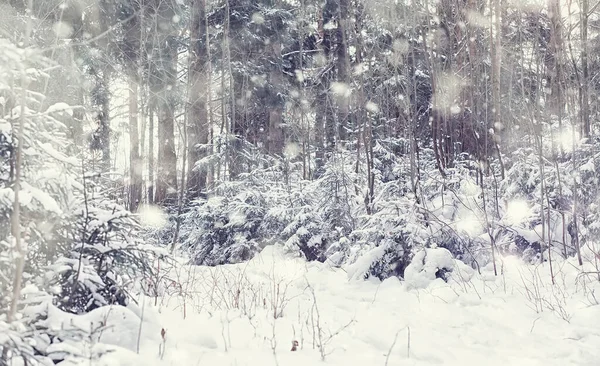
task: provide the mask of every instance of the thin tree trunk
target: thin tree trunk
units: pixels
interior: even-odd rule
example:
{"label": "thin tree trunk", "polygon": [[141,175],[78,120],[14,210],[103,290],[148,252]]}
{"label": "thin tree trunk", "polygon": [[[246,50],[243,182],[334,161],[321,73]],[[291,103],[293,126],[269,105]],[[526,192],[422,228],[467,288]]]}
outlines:
{"label": "thin tree trunk", "polygon": [[[283,102],[275,89],[283,83],[283,75],[279,65],[273,65],[269,76],[270,82],[272,86],[270,100],[267,113],[269,118],[268,123],[267,150],[270,155],[282,155],[285,142],[284,129],[283,131],[282,124]],[[274,42],[268,46],[271,48],[272,57],[275,59],[281,59],[281,44],[278,42]]]}
{"label": "thin tree trunk", "polygon": [[[332,48],[334,40],[334,30],[329,23],[333,21],[335,16],[334,11],[336,4],[334,0],[326,0],[322,14],[322,21],[319,28],[323,38],[321,43],[323,58],[323,68],[317,96],[317,113],[323,116],[323,123],[318,123],[316,133],[322,133],[323,143],[324,147],[322,164],[324,165],[327,154],[331,155],[334,152],[338,134],[335,127],[335,121],[334,104],[330,93],[330,89],[333,76]],[[317,176],[322,173],[321,170],[315,171]],[[319,130],[322,125],[323,129]]]}
{"label": "thin tree trunk", "polygon": [[229,77],[229,95],[230,117],[230,123],[226,133],[228,134],[227,147],[229,178],[233,181],[241,172],[241,160],[240,155],[236,149],[241,145],[238,139],[242,139],[241,112],[237,110],[236,103],[237,92],[236,87],[238,87],[234,78],[231,59],[231,41],[230,43],[231,32],[230,15],[231,13],[230,0],[225,0],[225,10],[224,41],[223,46],[225,55],[227,60],[226,67],[227,73]]}
{"label": "thin tree trunk", "polygon": [[[206,97],[207,117],[207,129],[209,129],[211,154],[214,154],[215,150],[215,145],[213,123],[213,109],[211,104],[212,94],[212,81],[213,75],[211,59],[210,34],[208,13],[206,11],[206,0],[203,0],[204,10],[204,22],[205,30],[204,30],[206,54],[206,77],[208,81]],[[213,186],[215,178],[215,165],[211,164],[206,184],[209,189]]]}
{"label": "thin tree trunk", "polygon": [[[21,296],[21,290],[26,253],[22,240],[20,210],[21,172],[23,155],[24,131],[27,98],[28,77],[25,70],[21,70],[21,100],[19,120],[19,126],[17,134],[17,146],[15,158],[15,164],[13,189],[14,195],[11,217],[11,231],[15,244],[14,249],[15,269],[12,286],[13,292],[9,310],[7,316],[7,322],[11,323],[15,318],[19,301]],[[23,47],[29,46],[32,23],[31,15],[28,15]],[[33,1],[28,0],[27,7],[31,12]],[[4,361],[4,356],[1,361]]]}
{"label": "thin tree trunk", "polygon": [[581,31],[581,38],[582,48],[581,52],[582,72],[581,85],[582,95],[581,106],[583,137],[587,138],[590,137],[591,131],[590,119],[589,96],[589,76],[588,53],[588,28],[589,6],[589,0],[582,0],[581,7],[581,23],[580,27]]}
{"label": "thin tree trunk", "polygon": [[[338,74],[337,81],[343,83],[344,87],[349,89],[351,88],[350,75],[350,62],[348,54],[348,37],[350,25],[349,12],[349,0],[339,0],[338,37],[338,41],[336,53],[337,57],[337,62],[336,66]],[[352,130],[350,111],[350,100],[349,91],[338,98],[340,105],[338,117],[338,131],[339,139],[343,141],[348,139],[347,132]]]}
{"label": "thin tree trunk", "polygon": [[139,141],[138,112],[138,87],[137,82],[134,77],[130,77],[129,84],[129,119],[130,155],[130,180],[129,209],[133,212],[137,211],[138,205],[140,204],[142,195],[142,162],[140,158]]}
{"label": "thin tree trunk", "polygon": [[177,49],[175,40],[172,36],[168,36],[167,45],[165,50],[164,61],[166,68],[165,73],[166,83],[160,95],[158,137],[159,146],[158,153],[158,168],[155,197],[156,202],[165,204],[166,203],[175,201],[177,196],[177,172],[174,129],[175,119],[174,103],[172,99],[175,88],[177,73]]}
{"label": "thin tree trunk", "polygon": [[207,172],[207,167],[197,167],[196,163],[206,156],[209,133],[207,102],[210,98],[207,92],[210,81],[207,76],[208,54],[208,46],[206,36],[206,15],[205,0],[195,0],[192,5],[192,15],[190,28],[191,40],[191,60],[189,68],[189,84],[188,97],[189,101],[188,122],[188,176],[187,193],[189,198],[196,198],[206,188]]}
{"label": "thin tree trunk", "polygon": [[148,181],[147,196],[148,204],[152,204],[155,202],[154,197],[154,168],[154,131],[155,130],[154,123],[154,109],[152,100],[151,96],[148,107]]}
{"label": "thin tree trunk", "polygon": [[101,144],[102,160],[103,170],[106,171],[110,170],[111,165],[110,140],[111,133],[110,124],[110,109],[109,99],[110,72],[106,67],[102,72],[102,77],[97,82],[99,83],[98,92],[102,94],[101,99],[102,101],[101,106],[101,111],[99,115],[99,120],[100,134],[99,139]]}
{"label": "thin tree trunk", "polygon": [[[226,84],[225,81],[225,72],[221,69],[221,93],[223,93],[221,97],[221,122],[219,131],[219,141],[217,147],[217,152],[219,157],[221,157],[221,153],[223,149],[223,142],[227,140],[228,135],[227,126],[227,100],[225,97]],[[221,161],[227,159],[219,159],[217,162],[217,166],[216,177],[217,181],[221,181],[221,174],[224,173],[222,168],[227,166],[227,161]]]}
{"label": "thin tree trunk", "polygon": [[494,44],[492,48],[492,70],[493,74],[492,78],[493,82],[492,89],[493,112],[494,146],[497,153],[500,165],[501,178],[504,179],[505,175],[504,166],[502,159],[499,143],[500,134],[503,124],[501,114],[501,82],[500,78],[501,68],[501,55],[502,51],[501,36],[501,7],[500,0],[493,0],[495,21],[493,21],[493,29]]}
{"label": "thin tree trunk", "polygon": [[[436,165],[442,177],[446,176],[440,150],[440,145],[438,141],[439,129],[439,113],[434,106],[434,109],[431,113],[431,136]],[[428,45],[427,37],[424,33],[422,36],[423,44],[431,77],[431,87],[433,91],[433,95],[432,98],[435,98],[436,93],[442,93],[438,88],[436,77],[437,72],[434,61],[433,52]],[[435,104],[435,101],[432,102]]]}
{"label": "thin tree trunk", "polygon": [[[550,77],[550,88],[551,92],[550,99],[550,103],[547,103],[551,112],[558,116],[559,131],[562,129],[562,117],[564,106],[564,102],[562,96],[562,84],[563,80],[562,73],[562,64],[563,60],[562,56],[563,42],[562,28],[561,7],[561,0],[549,0],[548,8],[551,25],[551,38],[549,55],[545,58],[552,61],[548,66]],[[560,146],[561,151],[562,153],[562,146]]]}
{"label": "thin tree trunk", "polygon": [[548,257],[550,273],[551,277],[551,281],[554,286],[555,282],[555,279],[553,267],[552,256],[551,249],[552,251],[552,231],[551,220],[550,199],[548,194],[546,195],[547,203],[547,218],[548,226],[547,224],[548,241],[547,239],[548,245]]}
{"label": "thin tree trunk", "polygon": [[172,104],[167,102],[162,102],[159,110],[158,143],[159,141],[158,158],[158,168],[155,198],[156,202],[165,203],[171,198],[176,197],[177,187],[176,164],[176,155],[174,141],[174,113]]}
{"label": "thin tree trunk", "polygon": [[[578,216],[579,185],[576,178],[573,182],[572,194],[573,198],[572,212],[573,224],[572,229],[570,233],[572,240],[572,245],[575,249],[577,254],[578,263],[581,267],[583,264],[580,246],[579,233]],[[572,149],[575,153],[576,145],[576,136],[575,127],[573,124],[572,133]],[[576,158],[577,154],[573,153],[571,155],[571,159],[573,171],[577,171],[577,162]]]}
{"label": "thin tree trunk", "polygon": [[[410,110],[411,111],[409,124],[410,152],[410,163],[411,187],[417,203],[420,203],[419,197],[417,193],[419,178],[417,155],[418,144],[416,134],[418,114],[418,107],[414,102]],[[410,53],[411,61],[411,69],[407,74],[412,74],[409,72],[412,71],[413,76],[412,83],[413,88],[412,93],[415,98],[416,98],[418,92],[417,87],[417,83],[415,75],[416,66],[415,53],[415,49],[413,48]]]}

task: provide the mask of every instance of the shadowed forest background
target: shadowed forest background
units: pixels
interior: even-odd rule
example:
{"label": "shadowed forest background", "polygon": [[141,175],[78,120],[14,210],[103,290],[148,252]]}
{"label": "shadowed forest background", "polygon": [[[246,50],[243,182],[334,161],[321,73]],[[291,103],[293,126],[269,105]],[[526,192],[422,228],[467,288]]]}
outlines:
{"label": "shadowed forest background", "polygon": [[[106,305],[127,303],[135,291],[152,295],[162,281],[155,266],[177,253],[197,265],[213,266],[247,261],[269,244],[281,244],[291,255],[345,269],[352,279],[402,277],[416,252],[426,248],[443,248],[477,272],[488,265],[501,276],[501,257],[516,254],[530,264],[547,266],[554,284],[554,261],[575,257],[583,275],[600,282],[600,133],[600,3],[595,0],[405,0],[5,0],[0,4],[0,332],[1,364],[17,356],[35,363],[49,354],[27,340],[34,334],[61,338],[42,323],[49,315],[42,305],[46,300],[67,313],[82,314]],[[437,268],[436,277],[445,279],[450,268]]]}

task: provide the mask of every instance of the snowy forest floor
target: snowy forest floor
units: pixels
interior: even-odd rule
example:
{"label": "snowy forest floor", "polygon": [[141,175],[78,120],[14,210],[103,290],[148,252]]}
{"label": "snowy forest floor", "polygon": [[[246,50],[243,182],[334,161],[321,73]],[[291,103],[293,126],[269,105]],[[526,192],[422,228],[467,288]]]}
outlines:
{"label": "snowy forest floor", "polygon": [[[104,307],[84,316],[82,323],[101,318],[105,327],[98,341],[89,344],[89,350],[72,360],[72,364],[114,365],[238,365],[284,366],[329,365],[594,365],[600,365],[600,306],[594,305],[600,297],[600,281],[580,275],[572,260],[554,263],[556,285],[551,284],[548,263],[538,267],[526,265],[516,258],[505,258],[498,262],[499,276],[495,277],[491,268],[485,268],[471,280],[463,283],[435,280],[425,289],[411,289],[409,283],[393,278],[382,281],[349,281],[346,272],[320,263],[309,263],[283,253],[279,246],[269,246],[248,263],[210,267],[178,265],[158,274],[169,283],[158,298],[145,297],[127,309],[120,307]],[[297,351],[291,352],[293,340],[299,343]]]}

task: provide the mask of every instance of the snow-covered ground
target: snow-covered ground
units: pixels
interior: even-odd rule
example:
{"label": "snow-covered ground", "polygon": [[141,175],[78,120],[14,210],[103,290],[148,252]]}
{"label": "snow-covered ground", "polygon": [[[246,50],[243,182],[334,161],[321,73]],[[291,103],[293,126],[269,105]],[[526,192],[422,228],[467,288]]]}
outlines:
{"label": "snow-covered ground", "polygon": [[[523,264],[516,258],[505,258],[498,262],[499,276],[495,277],[490,267],[469,279],[433,280],[424,288],[422,277],[413,283],[392,278],[382,282],[351,280],[348,272],[319,263],[309,263],[285,254],[277,246],[270,246],[250,262],[213,268],[185,266],[164,274],[170,285],[159,298],[146,297],[128,309],[115,307],[101,309],[75,320],[83,323],[104,318],[106,329],[90,341],[88,349],[79,351],[83,358],[73,359],[73,364],[100,365],[177,365],[287,366],[326,365],[562,365],[600,365],[600,305],[595,305],[600,298],[600,283],[592,277],[578,276],[579,271],[572,261],[554,263],[555,285],[551,284],[548,264],[536,267]],[[293,340],[298,342],[297,351],[291,351]]]}

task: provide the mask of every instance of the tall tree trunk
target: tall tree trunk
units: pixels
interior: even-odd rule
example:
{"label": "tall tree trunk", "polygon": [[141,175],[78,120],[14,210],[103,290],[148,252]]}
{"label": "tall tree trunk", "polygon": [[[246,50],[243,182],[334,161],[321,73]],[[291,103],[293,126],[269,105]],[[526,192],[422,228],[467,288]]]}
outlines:
{"label": "tall tree trunk", "polygon": [[227,148],[229,175],[229,179],[234,180],[243,170],[243,157],[239,150],[243,147],[242,141],[244,137],[244,118],[243,111],[238,109],[237,101],[242,99],[242,81],[234,76],[232,64],[231,41],[232,32],[231,25],[231,7],[230,0],[225,0],[225,18],[224,33],[223,50],[227,60],[225,65],[229,79],[229,104],[230,122],[227,130],[230,135]]}
{"label": "tall tree trunk", "polygon": [[444,177],[446,176],[445,169],[443,162],[439,141],[440,128],[438,104],[436,100],[441,93],[438,83],[439,73],[434,58],[434,53],[429,44],[428,45],[427,35],[423,32],[422,38],[428,66],[431,77],[431,88],[433,92],[432,100],[433,108],[430,112],[431,134],[432,145],[436,162],[436,165],[440,174]]}
{"label": "tall tree trunk", "polygon": [[581,54],[582,70],[581,87],[582,91],[581,106],[582,121],[583,137],[590,137],[591,132],[589,100],[589,75],[588,52],[588,28],[589,6],[589,0],[582,0],[581,5],[581,23],[580,27],[581,31],[581,35],[582,49]]}
{"label": "tall tree trunk", "polygon": [[187,194],[189,198],[196,198],[206,187],[207,167],[195,167],[197,161],[206,156],[210,125],[208,123],[207,102],[210,97],[207,92],[209,82],[207,66],[208,62],[208,47],[206,35],[206,7],[205,0],[194,0],[192,4],[190,32],[191,36],[191,49],[189,71],[189,84],[188,97],[189,101],[188,122],[188,171]]}
{"label": "tall tree trunk", "polygon": [[317,179],[321,176],[325,161],[325,117],[327,105],[326,103],[327,97],[327,91],[321,86],[316,98],[315,120],[313,141],[315,145],[315,167],[313,173],[313,179]]}
{"label": "tall tree trunk", "polygon": [[139,140],[138,113],[138,85],[135,77],[130,76],[129,83],[129,118],[130,156],[130,178],[129,207],[130,211],[135,212],[140,204],[142,196],[142,162],[140,157]]}
{"label": "tall tree trunk", "polygon": [[316,96],[314,104],[315,108],[314,142],[316,150],[315,159],[315,166],[313,178],[317,179],[321,176],[326,160],[326,153],[333,151],[335,140],[335,123],[332,106],[330,100],[329,90],[331,85],[330,58],[331,44],[331,31],[323,27],[326,22],[325,11],[323,20],[319,25],[319,32],[322,36],[322,41],[320,47],[320,57],[316,59],[321,61],[320,67],[323,69],[317,88]]}
{"label": "tall tree trunk", "polygon": [[96,75],[96,85],[93,97],[98,109],[99,109],[97,117],[98,129],[98,139],[100,147],[102,168],[104,171],[108,171],[111,166],[110,139],[110,97],[109,93],[110,75],[109,69],[105,69],[101,71],[101,75]]}
{"label": "tall tree trunk", "polygon": [[277,90],[283,83],[283,75],[278,60],[281,60],[281,44],[278,40],[270,43],[270,53],[276,65],[273,65],[269,75],[270,83],[268,110],[266,112],[268,115],[268,131],[267,150],[270,155],[280,155],[283,151],[285,141],[284,131],[282,126],[283,122],[282,118],[283,112],[283,101]]}
{"label": "tall tree trunk", "polygon": [[492,47],[492,78],[493,82],[492,89],[493,117],[493,132],[494,130],[493,143],[500,163],[501,177],[503,180],[505,175],[500,148],[500,139],[502,127],[503,126],[501,114],[501,81],[500,77],[502,60],[501,57],[502,52],[501,35],[501,16],[502,16],[500,0],[493,0],[495,18],[493,22],[493,30],[494,44]]}
{"label": "tall tree trunk", "polygon": [[165,68],[164,72],[165,82],[164,87],[160,94],[159,107],[158,144],[159,142],[158,155],[158,166],[155,201],[163,204],[176,201],[177,194],[177,180],[176,157],[174,132],[175,114],[174,92],[177,80],[176,66],[177,64],[177,43],[173,36],[169,36],[165,47],[163,64]]}
{"label": "tall tree trunk", "polygon": [[[204,22],[204,30],[206,54],[206,63],[207,67],[206,74],[207,81],[208,79],[206,96],[207,118],[207,124],[209,132],[210,154],[215,154],[215,142],[214,125],[213,127],[214,119],[212,103],[211,101],[213,93],[212,91],[213,73],[211,57],[210,33],[208,13],[206,11],[206,0],[203,0],[205,5]],[[206,182],[206,184],[209,189],[214,186],[216,171],[215,164],[211,163]]]}
{"label": "tall tree trunk", "polygon": [[350,106],[350,90],[351,86],[350,77],[350,61],[348,55],[348,38],[350,25],[349,12],[349,0],[339,0],[339,6],[337,36],[337,47],[336,52],[337,60],[336,64],[337,74],[337,81],[343,84],[349,90],[343,94],[345,96],[340,96],[338,101],[339,105],[338,118],[338,133],[340,140],[348,140],[347,131],[352,129],[351,123]]}
{"label": "tall tree trunk", "polygon": [[154,193],[155,178],[154,175],[155,171],[154,154],[155,147],[154,146],[154,133],[155,129],[154,122],[154,97],[151,95],[149,99],[148,112],[148,179],[147,196],[148,204],[152,204],[155,202]]}
{"label": "tall tree trunk", "polygon": [[320,82],[320,87],[317,96],[317,113],[322,115],[324,119],[323,124],[324,129],[322,131],[324,135],[316,138],[324,138],[324,153],[332,154],[335,149],[336,138],[338,134],[335,127],[335,115],[333,99],[330,93],[331,83],[334,78],[332,70],[333,65],[332,54],[335,38],[335,30],[330,23],[334,21],[336,4],[335,0],[327,0],[322,15],[322,23],[320,26],[320,31],[322,35],[322,40],[321,44],[323,57],[323,71]]}
{"label": "tall tree trunk", "polygon": [[[7,314],[7,320],[9,324],[16,318],[18,304],[21,297],[21,289],[23,278],[23,273],[25,264],[26,248],[22,240],[21,214],[20,211],[21,204],[20,200],[22,159],[24,138],[24,127],[26,120],[26,113],[28,77],[23,69],[21,75],[21,93],[19,124],[17,135],[17,146],[15,154],[13,193],[13,205],[11,215],[11,234],[14,240],[14,250],[13,255],[15,263],[15,267],[12,285],[13,292],[9,310]],[[25,48],[29,46],[31,32],[32,30],[32,18],[30,14],[27,17],[25,36],[23,46]],[[6,362],[6,347],[2,347],[4,348],[0,363]],[[28,0],[27,7],[31,12],[32,6],[32,0]]]}
{"label": "tall tree trunk", "polygon": [[548,7],[551,26],[551,37],[549,51],[546,60],[548,61],[547,69],[548,69],[551,94],[549,103],[547,103],[551,113],[557,115],[559,119],[559,127],[562,127],[562,114],[565,106],[562,96],[562,64],[563,60],[562,56],[563,42],[561,10],[561,0],[549,0]]}
{"label": "tall tree trunk", "polygon": [[[95,83],[94,88],[91,93],[92,104],[96,107],[98,128],[97,133],[97,140],[101,154],[101,163],[103,171],[108,171],[111,167],[110,134],[111,136],[110,121],[110,87],[111,69],[112,65],[108,64],[102,65],[94,65],[91,70]],[[95,47],[100,50],[104,50],[108,49],[108,37],[99,36],[108,33],[109,26],[107,17],[105,15],[109,12],[110,6],[108,0],[99,0],[93,9],[91,17],[96,19],[92,28],[92,35],[101,37],[95,43]]]}

